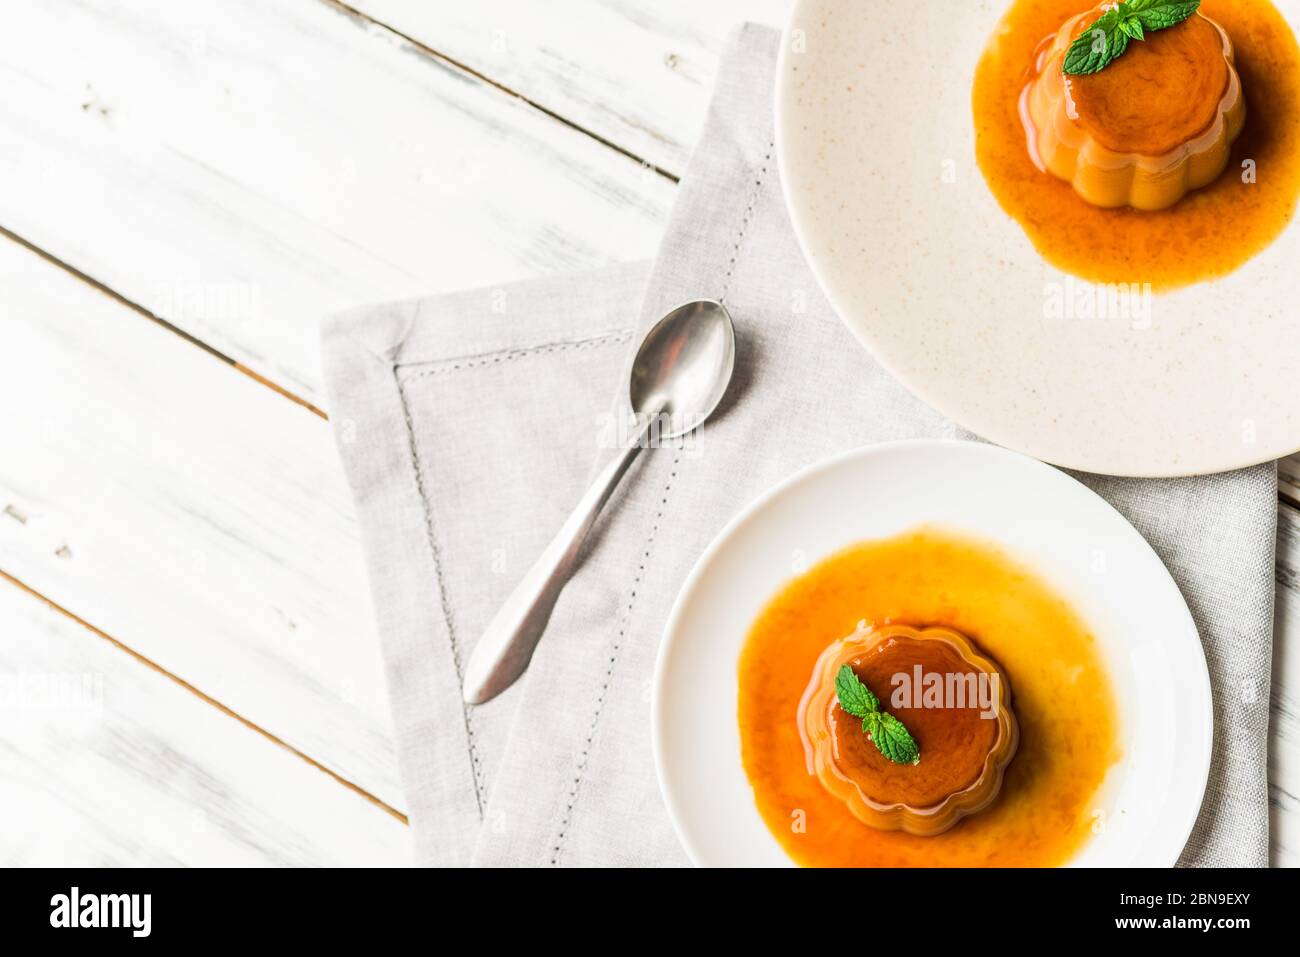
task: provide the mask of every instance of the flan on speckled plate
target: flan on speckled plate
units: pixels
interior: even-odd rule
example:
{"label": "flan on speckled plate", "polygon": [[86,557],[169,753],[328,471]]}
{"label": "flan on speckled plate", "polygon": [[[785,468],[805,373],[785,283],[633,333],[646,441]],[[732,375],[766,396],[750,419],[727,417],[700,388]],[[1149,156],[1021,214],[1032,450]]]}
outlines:
{"label": "flan on speckled plate", "polygon": [[1026,124],[1032,158],[1039,167],[1072,184],[1082,198],[1097,206],[1160,210],[1174,205],[1192,190],[1210,184],[1223,173],[1232,147],[1246,120],[1246,104],[1230,38],[1219,24],[1198,13],[1171,28],[1148,34],[1145,41],[1130,43],[1124,54],[1098,74],[1066,75],[1062,65],[1071,44],[1113,4],[1104,4],[1072,17],[1041,46],[1024,92],[1023,117]]}
{"label": "flan on speckled plate", "polygon": [[1143,477],[1207,474],[1270,461],[1300,450],[1300,311],[1294,292],[1300,241],[1295,215],[1300,194],[1300,0],[1202,0],[1194,14],[1162,29],[1148,29],[1096,73],[1062,73],[1066,47],[1116,6],[1089,0],[995,0],[978,3],[916,2],[912,0],[796,0],[780,51],[776,89],[776,152],[787,205],[804,257],[834,310],[880,365],[936,410],[986,439],[1061,466],[1102,473]]}

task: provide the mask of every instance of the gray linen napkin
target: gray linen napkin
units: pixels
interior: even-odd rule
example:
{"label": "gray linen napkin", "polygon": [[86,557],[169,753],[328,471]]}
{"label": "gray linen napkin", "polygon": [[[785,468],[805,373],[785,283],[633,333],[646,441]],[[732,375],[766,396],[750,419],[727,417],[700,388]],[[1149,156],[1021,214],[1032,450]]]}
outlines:
{"label": "gray linen napkin", "polygon": [[[327,322],[323,335],[326,376],[339,448],[358,506],[393,707],[401,769],[420,862],[432,865],[678,865],[686,863],[659,797],[650,749],[649,687],[657,647],[673,597],[705,545],[735,512],[782,478],[830,454],[867,443],[911,437],[965,437],[871,362],[820,295],[795,242],[782,201],[772,144],[772,89],[778,34],[746,25],[734,33],[720,71],[711,109],[656,262],[354,310]],[[1182,863],[1194,865],[1266,865],[1268,852],[1266,762],[1276,504],[1272,465],[1206,478],[1150,481],[1079,476],[1118,508],[1153,545],[1183,590],[1203,639],[1215,693],[1216,747],[1205,804]],[[461,669],[482,627],[564,518],[609,447],[629,352],[646,326],[682,300],[720,298],[734,315],[740,340],[736,381],[718,414],[687,447],[645,453],[600,522],[582,565],[559,601],[544,639],[524,680],[486,707],[464,708],[458,690]]]}

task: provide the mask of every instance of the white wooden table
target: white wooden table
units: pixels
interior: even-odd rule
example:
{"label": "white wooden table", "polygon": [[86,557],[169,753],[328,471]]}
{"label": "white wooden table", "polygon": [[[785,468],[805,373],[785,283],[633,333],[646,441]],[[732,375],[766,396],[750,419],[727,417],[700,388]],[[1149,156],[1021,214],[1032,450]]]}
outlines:
{"label": "white wooden table", "polygon": [[[0,864],[404,864],[409,843],[356,523],[322,410],[316,324],[323,314],[356,304],[651,256],[703,115],[717,56],[730,25],[743,18],[780,23],[788,0],[477,0],[473,3],[391,0],[0,0],[0,545]],[[1300,863],[1300,460],[1282,465],[1271,772],[1275,862]]]}

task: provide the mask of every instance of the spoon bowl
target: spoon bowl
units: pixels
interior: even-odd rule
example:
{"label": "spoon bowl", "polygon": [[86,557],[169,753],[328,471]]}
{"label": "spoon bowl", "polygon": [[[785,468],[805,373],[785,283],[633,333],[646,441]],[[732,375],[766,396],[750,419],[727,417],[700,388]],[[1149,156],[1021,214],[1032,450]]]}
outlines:
{"label": "spoon bowl", "polygon": [[678,307],[666,315],[647,333],[634,359],[630,377],[629,398],[632,410],[640,416],[659,415],[664,418],[659,432],[660,438],[678,438],[702,423],[716,408],[725,393],[734,369],[735,347],[734,327],[725,307],[713,300],[697,300]]}

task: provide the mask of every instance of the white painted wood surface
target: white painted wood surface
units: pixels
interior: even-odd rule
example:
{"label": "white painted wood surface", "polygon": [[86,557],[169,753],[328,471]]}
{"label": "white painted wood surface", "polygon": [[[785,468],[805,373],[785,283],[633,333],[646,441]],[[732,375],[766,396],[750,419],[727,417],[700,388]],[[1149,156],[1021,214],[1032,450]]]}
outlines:
{"label": "white painted wood surface", "polygon": [[521,95],[537,105],[672,175],[682,176],[703,118],[718,59],[730,30],[741,21],[782,24],[793,0],[658,0],[652,3],[621,0],[477,0],[473,3],[430,4],[421,0],[345,0],[351,7]]}
{"label": "white painted wood surface", "polygon": [[406,826],[362,797],[75,622],[6,581],[0,582],[0,714],[4,728],[0,746],[3,813],[0,817],[0,867],[47,864],[86,866],[166,865],[401,865],[411,862]]}
{"label": "white painted wood surface", "polygon": [[321,316],[349,305],[650,256],[671,201],[673,183],[495,88],[320,0],[227,0],[219,4],[157,0],[6,0],[0,43],[0,225],[284,387],[320,403],[317,327]]}
{"label": "white painted wood surface", "polygon": [[325,421],[13,242],[0,243],[0,311],[5,317],[0,362],[0,408],[25,411],[6,420],[0,471],[0,569],[82,618],[393,806],[401,807],[387,705],[353,508]]}
{"label": "white painted wood surface", "polygon": [[1300,511],[1288,504],[1281,504],[1279,514],[1274,650],[1269,759],[1272,853],[1274,866],[1300,867]]}
{"label": "white painted wood surface", "polygon": [[[322,404],[315,328],[322,314],[357,303],[651,256],[704,111],[717,57],[731,24],[743,18],[780,22],[790,0],[668,0],[650,5],[611,0],[479,0],[471,5],[400,0],[231,0],[218,6],[185,0],[0,0],[0,229],[0,347],[0,406],[6,413],[0,469],[0,569],[58,606],[0,579],[0,682],[86,674],[102,676],[96,711],[68,722],[65,708],[19,708],[25,721],[0,739],[0,778],[20,782],[1,798],[0,863],[405,863],[409,847],[394,811],[402,807],[354,517],[325,422],[298,403],[237,370],[236,362],[307,403]],[[1300,512],[1281,506],[1271,768],[1275,863],[1300,862]],[[1300,459],[1283,464],[1280,488],[1300,502]],[[63,830],[12,825],[58,818]]]}

